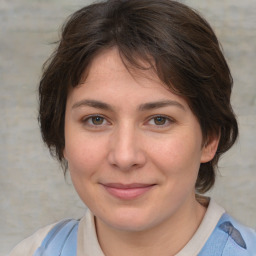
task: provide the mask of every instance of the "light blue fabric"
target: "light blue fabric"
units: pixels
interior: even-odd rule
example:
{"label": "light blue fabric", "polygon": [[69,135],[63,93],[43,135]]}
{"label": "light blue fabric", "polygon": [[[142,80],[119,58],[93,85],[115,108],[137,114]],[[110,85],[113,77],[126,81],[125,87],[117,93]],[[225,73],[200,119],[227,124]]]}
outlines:
{"label": "light blue fabric", "polygon": [[[216,227],[198,256],[256,256],[256,232],[242,225],[227,214],[223,214]],[[79,221],[75,220],[65,220],[54,226],[47,235],[40,246],[36,251],[33,256],[76,256],[77,246],[77,233]]]}
{"label": "light blue fabric", "polygon": [[227,214],[223,214],[216,227],[210,237],[201,251],[198,256],[256,256],[256,232],[253,230],[242,225]]}
{"label": "light blue fabric", "polygon": [[78,225],[79,221],[75,220],[64,220],[55,225],[46,236],[41,245],[36,251],[33,256],[71,256],[76,255],[77,247],[77,235]]}

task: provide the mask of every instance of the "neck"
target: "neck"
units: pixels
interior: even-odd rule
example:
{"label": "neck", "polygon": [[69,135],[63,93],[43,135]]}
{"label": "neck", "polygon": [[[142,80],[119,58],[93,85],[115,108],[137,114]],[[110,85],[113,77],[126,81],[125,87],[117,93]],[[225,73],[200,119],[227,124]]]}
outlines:
{"label": "neck", "polygon": [[193,202],[189,202],[182,207],[174,216],[172,216],[158,225],[149,229],[141,231],[128,231],[117,229],[110,227],[100,220],[96,218],[96,226],[99,243],[103,251],[106,256],[119,256],[121,251],[123,256],[131,256],[129,255],[138,256],[145,255],[149,256],[154,255],[168,256],[177,254],[188,242],[192,237],[198,228],[204,216],[206,209],[194,199]]}

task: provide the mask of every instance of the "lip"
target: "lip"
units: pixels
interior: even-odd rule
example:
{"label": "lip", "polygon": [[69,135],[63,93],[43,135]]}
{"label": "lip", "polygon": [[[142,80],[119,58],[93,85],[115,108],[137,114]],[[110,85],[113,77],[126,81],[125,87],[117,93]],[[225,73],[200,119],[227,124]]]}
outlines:
{"label": "lip", "polygon": [[106,184],[102,184],[103,186],[109,194],[117,198],[124,200],[130,200],[135,199],[145,194],[155,186],[155,184],[148,184],[134,183],[130,184],[112,183],[108,183]]}

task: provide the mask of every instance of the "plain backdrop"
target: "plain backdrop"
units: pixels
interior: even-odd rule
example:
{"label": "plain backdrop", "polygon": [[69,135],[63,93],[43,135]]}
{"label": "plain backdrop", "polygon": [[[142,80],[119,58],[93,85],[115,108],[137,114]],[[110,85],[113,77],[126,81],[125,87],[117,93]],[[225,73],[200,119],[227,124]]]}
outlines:
{"label": "plain backdrop", "polygon": [[[53,42],[58,40],[60,27],[66,17],[74,11],[93,1],[71,0],[0,0],[0,131],[0,255],[4,255],[17,243],[41,227],[66,217],[79,217],[83,215],[85,207],[80,201],[73,188],[69,178],[65,181],[61,170],[57,162],[51,158],[41,139],[37,121],[37,87],[41,72],[41,66],[54,48]],[[220,39],[234,78],[234,86],[232,101],[240,125],[240,138],[235,147],[223,157],[215,188],[209,194],[234,216],[245,224],[256,227],[256,58],[256,0],[187,0],[183,2],[199,10],[211,24]]]}

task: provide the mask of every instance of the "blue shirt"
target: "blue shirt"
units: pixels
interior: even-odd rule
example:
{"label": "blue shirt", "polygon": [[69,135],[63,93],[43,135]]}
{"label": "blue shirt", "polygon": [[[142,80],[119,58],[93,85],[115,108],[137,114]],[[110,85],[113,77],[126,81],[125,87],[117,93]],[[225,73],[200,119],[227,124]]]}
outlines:
{"label": "blue shirt", "polygon": [[[214,230],[198,255],[199,256],[256,256],[256,231],[242,225],[227,214],[225,212],[221,217]],[[75,256],[77,248],[77,233],[79,221],[73,220],[66,220],[59,223],[53,227],[43,241],[41,245],[34,254],[34,256]],[[187,255],[191,256],[195,255]]]}
{"label": "blue shirt", "polygon": [[211,235],[207,241],[203,248],[199,254],[199,256],[256,256],[256,232],[249,228],[242,225],[227,214],[223,214]]}

